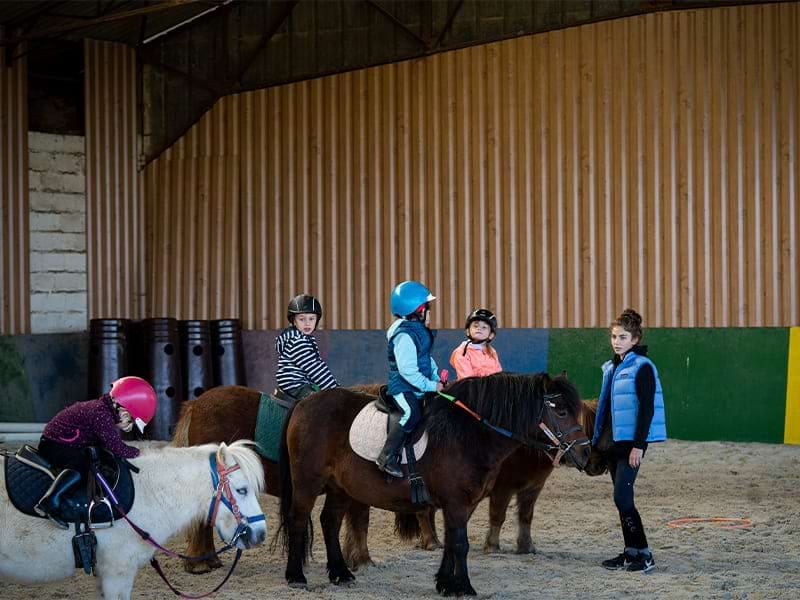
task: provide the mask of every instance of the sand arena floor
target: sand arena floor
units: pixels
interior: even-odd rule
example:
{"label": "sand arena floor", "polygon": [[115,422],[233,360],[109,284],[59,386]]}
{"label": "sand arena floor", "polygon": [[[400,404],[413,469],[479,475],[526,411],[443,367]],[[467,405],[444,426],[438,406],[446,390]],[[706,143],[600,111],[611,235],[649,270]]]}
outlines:
{"label": "sand arena floor", "polygon": [[[592,479],[571,469],[559,468],[549,480],[535,510],[533,533],[538,552],[533,555],[514,555],[516,528],[513,503],[501,539],[503,552],[486,556],[481,550],[488,523],[488,501],[481,503],[469,524],[471,581],[480,598],[511,600],[534,598],[710,598],[733,599],[800,598],[800,446],[732,443],[671,441],[650,447],[637,484],[637,502],[657,561],[657,570],[650,575],[605,571],[599,562],[620,552],[622,542],[608,475]],[[284,582],[285,559],[263,547],[246,552],[236,573],[216,597],[226,599],[262,598],[283,599],[390,600],[437,597],[432,580],[441,558],[440,552],[425,552],[397,539],[393,533],[393,514],[373,509],[369,543],[376,565],[357,572],[355,585],[340,588],[328,583],[325,567],[324,545],[318,531],[313,560],[307,569],[310,591],[292,590]],[[91,598],[94,593],[94,578],[80,574],[66,581],[39,586],[23,586],[0,581],[0,598],[7,600],[39,598]],[[186,574],[177,560],[161,559],[170,578],[183,591],[198,593],[212,589],[223,575],[220,571],[198,577]],[[137,575],[133,599],[174,598],[149,566]],[[743,529],[726,529],[712,523],[672,529],[666,523],[680,517],[720,517],[749,517],[753,526]],[[277,528],[277,499],[263,496],[271,537]],[[169,546],[182,550],[183,541],[176,537]]]}

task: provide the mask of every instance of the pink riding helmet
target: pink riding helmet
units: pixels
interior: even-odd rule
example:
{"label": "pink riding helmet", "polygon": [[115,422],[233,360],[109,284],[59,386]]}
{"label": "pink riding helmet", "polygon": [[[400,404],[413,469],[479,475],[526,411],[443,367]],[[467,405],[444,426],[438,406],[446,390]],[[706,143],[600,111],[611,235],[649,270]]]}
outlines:
{"label": "pink riding helmet", "polygon": [[127,410],[131,415],[138,429],[142,432],[156,412],[157,402],[157,396],[152,386],[144,379],[134,376],[126,376],[112,382],[110,395],[113,401]]}

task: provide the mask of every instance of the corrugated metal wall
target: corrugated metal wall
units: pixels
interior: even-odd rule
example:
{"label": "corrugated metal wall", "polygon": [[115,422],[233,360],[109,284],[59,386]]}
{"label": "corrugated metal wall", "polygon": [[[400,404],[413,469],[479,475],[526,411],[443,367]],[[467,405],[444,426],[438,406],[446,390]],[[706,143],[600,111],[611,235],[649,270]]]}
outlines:
{"label": "corrugated metal wall", "polygon": [[[10,335],[30,332],[29,214],[28,138],[27,99],[27,63],[24,56],[7,65],[5,60],[0,61],[0,272],[0,295],[2,302],[0,313],[0,335]],[[24,53],[24,47],[16,47],[15,53]],[[0,26],[0,40],[5,34]]]}
{"label": "corrugated metal wall", "polygon": [[152,251],[148,255],[148,270],[151,289],[149,314],[187,319],[238,318],[241,314],[240,259],[255,252],[241,244],[240,189],[237,137],[239,133],[237,126],[224,127],[222,121],[229,117],[235,121],[236,112],[230,110],[235,99],[224,97],[214,111],[207,113],[196,127],[192,128],[181,144],[165,153],[161,159],[146,169],[147,220]]}
{"label": "corrugated metal wall", "polygon": [[800,2],[652,14],[573,28],[225,98],[170,151],[147,168],[147,203],[159,223],[149,237],[153,254],[151,313],[205,317],[228,316],[236,307],[248,328],[279,327],[289,296],[304,290],[320,295],[328,328],[377,328],[388,323],[388,293],[395,282],[411,276],[426,281],[438,296],[436,327],[460,327],[469,309],[482,304],[498,311],[502,327],[602,327],[627,304],[641,310],[648,326],[739,326],[788,325],[800,322],[800,210],[797,196],[800,125]]}
{"label": "corrugated metal wall", "polygon": [[86,40],[84,48],[86,73],[85,78],[86,113],[87,243],[89,318],[113,317],[138,318],[144,311],[143,299],[145,287],[144,254],[145,233],[144,208],[137,169],[137,75],[135,51],[121,44]]}

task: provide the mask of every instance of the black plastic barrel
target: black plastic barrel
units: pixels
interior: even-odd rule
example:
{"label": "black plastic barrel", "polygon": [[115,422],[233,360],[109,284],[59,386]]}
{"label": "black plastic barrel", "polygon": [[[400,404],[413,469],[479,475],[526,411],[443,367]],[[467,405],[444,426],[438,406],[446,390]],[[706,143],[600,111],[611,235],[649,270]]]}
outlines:
{"label": "black plastic barrel", "polygon": [[174,432],[174,426],[180,416],[180,404],[186,398],[181,375],[181,363],[178,327],[177,319],[172,318],[152,318],[143,320],[140,324],[142,357],[142,375],[153,387],[156,392],[158,403],[156,414],[145,430],[146,437],[156,440],[170,440]]}
{"label": "black plastic barrel", "polygon": [[236,319],[222,319],[211,321],[212,359],[215,385],[246,385],[246,381],[240,321]]}
{"label": "black plastic barrel", "polygon": [[213,386],[213,373],[210,329],[209,320],[181,320],[179,324],[179,328],[181,352],[181,363],[187,399],[195,399]]}
{"label": "black plastic barrel", "polygon": [[110,391],[111,383],[119,378],[129,374],[129,359],[128,334],[131,320],[125,319],[102,319],[98,318],[90,321],[89,335],[88,398],[97,398]]}

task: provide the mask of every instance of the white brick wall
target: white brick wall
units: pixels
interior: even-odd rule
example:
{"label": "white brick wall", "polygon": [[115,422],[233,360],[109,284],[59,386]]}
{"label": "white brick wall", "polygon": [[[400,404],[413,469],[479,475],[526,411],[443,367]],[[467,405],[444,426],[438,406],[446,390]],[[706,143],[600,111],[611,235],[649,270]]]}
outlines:
{"label": "white brick wall", "polygon": [[33,334],[87,330],[87,299],[85,161],[84,138],[80,136],[68,136],[29,132],[29,139],[31,312],[31,327]]}

